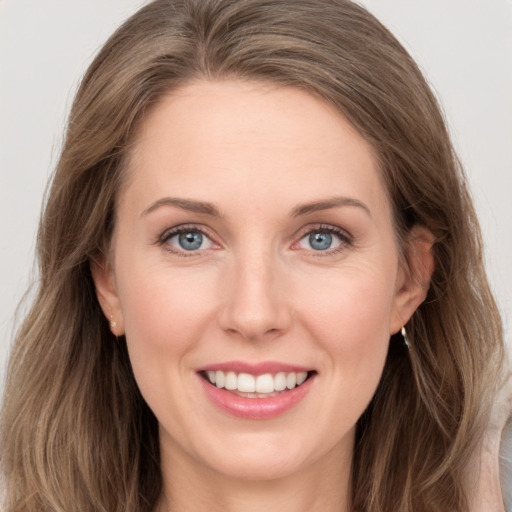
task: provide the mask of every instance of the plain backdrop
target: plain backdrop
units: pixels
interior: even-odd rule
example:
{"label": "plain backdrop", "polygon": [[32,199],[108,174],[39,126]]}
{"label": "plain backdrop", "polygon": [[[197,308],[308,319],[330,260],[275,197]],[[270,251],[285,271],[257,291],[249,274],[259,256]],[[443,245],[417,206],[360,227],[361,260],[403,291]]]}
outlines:
{"label": "plain backdrop", "polygon": [[[0,378],[0,393],[3,386],[5,366],[15,324],[15,310],[30,281],[37,277],[34,264],[34,241],[45,185],[58,157],[67,113],[81,76],[101,45],[119,24],[145,2],[137,0],[0,0]],[[366,0],[361,3],[369,8],[401,41],[417,61],[440,99],[457,149],[466,169],[482,224],[486,246],[486,261],[492,285],[504,317],[508,344],[512,347],[510,323],[512,314],[512,0]]]}

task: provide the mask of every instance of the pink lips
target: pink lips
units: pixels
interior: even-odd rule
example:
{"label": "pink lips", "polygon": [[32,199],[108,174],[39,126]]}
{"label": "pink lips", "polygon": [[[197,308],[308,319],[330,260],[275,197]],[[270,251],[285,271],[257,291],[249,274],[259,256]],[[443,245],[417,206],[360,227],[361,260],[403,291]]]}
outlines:
{"label": "pink lips", "polygon": [[267,373],[275,374],[279,372],[309,372],[311,368],[274,362],[266,362],[253,364],[239,361],[234,361],[205,366],[198,369],[198,374],[205,393],[214,405],[224,412],[240,418],[258,420],[271,419],[279,416],[296,405],[307,395],[315,379],[315,373],[302,384],[290,390],[286,390],[275,396],[264,398],[250,398],[239,396],[223,388],[219,389],[200,375],[201,372],[220,370],[225,372],[232,371],[239,373],[249,373],[255,375],[259,375]]}
{"label": "pink lips", "polygon": [[272,361],[268,361],[259,363],[249,363],[241,361],[232,361],[209,365],[197,369],[198,372],[219,370],[224,372],[231,371],[238,373],[247,373],[255,375],[259,375],[267,373],[275,374],[279,372],[307,372],[312,370],[311,368]]}

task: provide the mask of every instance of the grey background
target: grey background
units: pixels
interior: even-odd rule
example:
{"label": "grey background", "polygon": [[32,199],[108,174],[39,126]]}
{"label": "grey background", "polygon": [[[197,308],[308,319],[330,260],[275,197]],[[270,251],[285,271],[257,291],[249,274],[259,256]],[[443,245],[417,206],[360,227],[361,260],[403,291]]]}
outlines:
{"label": "grey background", "polygon": [[[3,386],[5,367],[14,328],[17,324],[16,307],[28,286],[36,277],[33,255],[36,228],[46,182],[57,160],[66,116],[79,80],[97,50],[119,23],[145,2],[138,0],[0,0],[0,365],[0,393]],[[403,43],[420,65],[441,101],[457,149],[465,166],[482,224],[486,246],[486,261],[490,279],[504,317],[507,342],[512,347],[510,324],[512,316],[512,88],[512,0],[363,0],[362,4],[367,6]],[[512,454],[512,442],[507,441],[503,453]],[[28,301],[17,316],[22,317]],[[512,473],[507,473],[507,481],[512,480]]]}

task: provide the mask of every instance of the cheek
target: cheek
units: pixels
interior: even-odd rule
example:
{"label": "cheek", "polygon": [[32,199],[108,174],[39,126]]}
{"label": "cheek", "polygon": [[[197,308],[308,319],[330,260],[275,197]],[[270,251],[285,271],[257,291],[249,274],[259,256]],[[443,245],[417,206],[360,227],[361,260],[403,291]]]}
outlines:
{"label": "cheek", "polygon": [[182,360],[198,341],[205,324],[211,318],[213,305],[211,281],[196,273],[176,272],[161,267],[150,269],[131,266],[129,271],[130,279],[120,275],[119,281],[126,283],[120,292],[126,338],[135,374],[145,374],[149,369],[165,368],[164,362],[180,365]]}
{"label": "cheek", "polygon": [[357,407],[364,407],[373,394],[379,381],[386,358],[389,340],[389,325],[394,296],[393,282],[384,273],[356,271],[351,276],[349,272],[332,284],[328,293],[317,294],[314,299],[309,301],[309,307],[304,315],[308,330],[312,333],[316,343],[328,356],[329,373],[336,379],[336,388],[346,390],[345,399],[351,399]]}
{"label": "cheek", "polygon": [[333,278],[326,282],[324,287],[317,279],[315,286],[316,292],[305,294],[303,302],[309,304],[309,319],[316,324],[318,329],[322,329],[326,336],[319,336],[320,339],[333,337],[338,340],[337,346],[341,345],[339,341],[345,340],[349,345],[353,343],[358,345],[351,348],[364,350],[366,345],[371,345],[375,338],[389,338],[389,323],[394,304],[394,283],[388,274],[358,269],[352,272],[345,272],[337,278]]}

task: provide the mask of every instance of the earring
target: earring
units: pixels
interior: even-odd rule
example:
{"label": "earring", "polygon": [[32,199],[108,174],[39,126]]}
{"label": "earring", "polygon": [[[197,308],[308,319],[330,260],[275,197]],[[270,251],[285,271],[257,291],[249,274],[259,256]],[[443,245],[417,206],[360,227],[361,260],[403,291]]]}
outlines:
{"label": "earring", "polygon": [[404,342],[408,349],[411,345],[409,339],[408,339],[406,331],[405,326],[403,326],[400,331],[402,336],[404,340]]}
{"label": "earring", "polygon": [[110,319],[109,323],[111,330],[117,326],[117,323],[113,320],[113,316],[111,315],[110,314]]}

